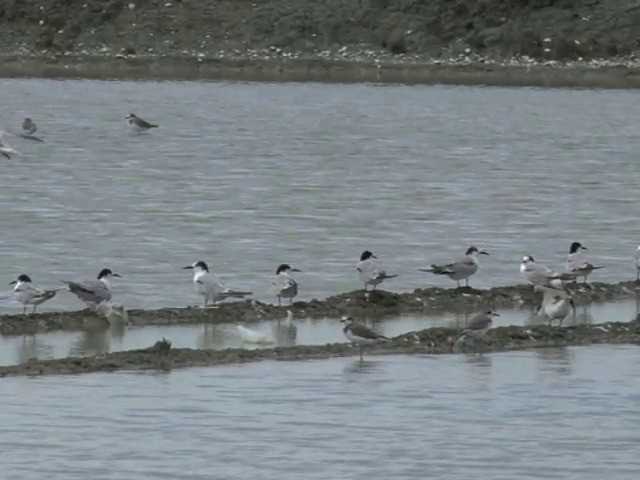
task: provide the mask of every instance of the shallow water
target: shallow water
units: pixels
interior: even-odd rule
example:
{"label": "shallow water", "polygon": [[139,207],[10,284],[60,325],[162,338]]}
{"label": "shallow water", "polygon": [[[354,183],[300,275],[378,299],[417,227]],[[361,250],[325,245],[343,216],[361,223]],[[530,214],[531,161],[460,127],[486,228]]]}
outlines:
{"label": "shallow water", "polygon": [[[198,258],[207,261],[232,287],[252,289],[259,299],[273,300],[268,291],[276,266],[284,261],[302,269],[300,299],[320,298],[361,287],[353,264],[364,249],[372,249],[398,277],[386,283],[384,288],[400,291],[431,285],[451,286],[450,280],[418,272],[416,268],[457,257],[472,243],[490,250],[472,284],[481,287],[520,282],[518,264],[524,253],[559,269],[563,264],[569,243],[578,239],[589,248],[595,262],[608,267],[593,275],[593,280],[618,281],[636,276],[629,259],[640,241],[635,223],[640,175],[636,113],[640,106],[640,94],[635,91],[613,91],[308,84],[69,81],[3,79],[0,125],[15,132],[24,116],[33,117],[45,144],[7,138],[22,155],[4,163],[0,199],[3,239],[0,264],[6,284],[23,271],[45,286],[59,286],[61,280],[90,278],[106,265],[126,277],[113,286],[116,299],[129,307],[182,306],[201,302],[192,292],[189,273],[180,269]],[[130,134],[123,118],[131,111],[161,125],[149,135]],[[64,293],[42,307],[49,309],[79,309],[79,301]],[[0,305],[1,312],[18,312],[18,306],[7,300]]]}
{"label": "shallow water", "polygon": [[208,479],[418,479],[601,479],[632,480],[640,469],[637,447],[640,441],[639,349],[634,346],[598,346],[483,355],[397,356],[371,358],[362,363],[352,358],[299,362],[273,362],[176,371],[168,374],[139,374],[119,373],[37,378],[9,378],[0,380],[0,424],[4,425],[0,445],[3,470],[20,479],[99,478],[107,480]]}
{"label": "shallow water", "polygon": [[[342,325],[335,319],[297,319],[290,325],[276,321],[266,321],[246,326],[266,336],[274,343],[260,344],[244,343],[234,324],[208,325],[140,326],[128,327],[115,325],[106,331],[72,331],[45,333],[25,336],[0,336],[0,365],[9,365],[26,362],[30,358],[44,359],[94,355],[118,351],[146,348],[163,338],[169,339],[174,347],[214,349],[239,348],[263,348],[271,346],[318,345],[347,341],[342,332]],[[428,316],[414,316],[408,315],[380,321],[369,320],[367,324],[379,332],[390,337],[413,331],[440,326],[462,329],[475,314],[447,314]],[[623,322],[635,319],[638,313],[638,303],[629,301],[578,306],[575,317],[571,315],[562,322],[566,326],[586,323]],[[498,310],[501,316],[494,319],[494,326],[523,325],[541,324],[547,322],[529,310]]]}

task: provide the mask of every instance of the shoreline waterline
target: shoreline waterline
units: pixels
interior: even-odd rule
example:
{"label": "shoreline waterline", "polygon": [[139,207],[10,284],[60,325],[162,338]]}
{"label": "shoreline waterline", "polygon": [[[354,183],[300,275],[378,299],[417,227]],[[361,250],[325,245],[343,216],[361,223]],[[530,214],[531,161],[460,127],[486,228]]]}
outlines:
{"label": "shoreline waterline", "polygon": [[519,63],[451,62],[378,60],[360,60],[333,58],[286,59],[270,58],[227,58],[171,57],[81,56],[43,56],[2,56],[0,78],[31,78],[115,80],[179,80],[220,81],[293,82],[366,83],[420,85],[448,85],[522,87],[626,89],[640,89],[640,66],[618,62],[566,64],[537,62],[533,64]]}

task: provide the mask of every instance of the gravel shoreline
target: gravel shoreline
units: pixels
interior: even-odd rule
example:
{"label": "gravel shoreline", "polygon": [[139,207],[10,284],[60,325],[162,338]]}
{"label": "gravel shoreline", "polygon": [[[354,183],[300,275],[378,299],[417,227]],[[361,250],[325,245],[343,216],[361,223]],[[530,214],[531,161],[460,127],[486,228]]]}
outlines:
{"label": "gravel shoreline", "polygon": [[[358,355],[358,349],[346,343],[329,344],[322,346],[300,346],[250,350],[241,349],[213,350],[189,349],[173,349],[169,342],[159,341],[152,347],[145,349],[112,353],[100,356],[46,360],[33,359],[19,365],[0,367],[0,377],[15,376],[35,376],[124,371],[168,371],[179,368],[213,366],[269,360],[279,360],[283,361],[323,359]],[[640,319],[627,323],[611,323],[565,327],[536,326],[532,327],[500,327],[490,330],[484,338],[475,342],[455,344],[461,332],[447,328],[432,328],[400,335],[383,344],[365,348],[365,357],[374,355],[407,354],[432,355],[465,352],[497,352],[539,348],[579,346],[598,344],[640,344]]]}
{"label": "gravel shoreline", "polygon": [[316,55],[281,52],[270,52],[220,53],[214,56],[189,52],[179,55],[136,55],[114,54],[110,52],[81,54],[70,52],[43,55],[27,52],[0,55],[0,78],[61,78],[163,80],[214,80],[302,82],[310,81],[343,83],[362,82],[397,84],[441,84],[464,85],[597,88],[632,89],[640,88],[640,62],[635,57],[600,60],[561,62],[553,60],[539,61],[526,57],[499,60],[466,55],[445,60],[409,55],[396,56],[370,51],[353,53],[343,52],[321,52]]}
{"label": "gravel shoreline", "polygon": [[[534,292],[530,285],[516,285],[480,290],[467,287],[451,289],[437,288],[417,289],[409,293],[396,293],[380,290],[366,292],[362,290],[352,291],[320,300],[312,300],[308,302],[296,302],[291,306],[280,307],[255,301],[250,301],[223,303],[214,308],[165,308],[157,310],[131,309],[127,311],[129,324],[139,326],[149,325],[214,324],[240,322],[249,323],[284,318],[289,308],[296,318],[338,319],[345,315],[358,319],[371,318],[382,319],[407,314],[426,315],[445,312],[475,312],[489,308],[531,308],[539,305],[542,293]],[[0,335],[19,335],[64,330],[108,329],[109,321],[88,310],[70,312],[46,312],[27,315],[0,315]],[[574,283],[566,285],[577,305],[605,302],[622,299],[637,298],[640,293],[640,283],[634,281],[611,284],[597,282],[588,284]]]}

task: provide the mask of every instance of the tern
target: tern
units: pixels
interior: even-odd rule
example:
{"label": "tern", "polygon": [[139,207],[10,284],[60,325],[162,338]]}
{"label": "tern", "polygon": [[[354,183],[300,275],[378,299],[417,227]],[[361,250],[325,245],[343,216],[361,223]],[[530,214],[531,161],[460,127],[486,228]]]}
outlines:
{"label": "tern", "polygon": [[454,347],[457,346],[468,337],[471,337],[475,339],[482,338],[492,326],[493,322],[493,318],[501,316],[497,312],[489,310],[474,316],[463,330],[462,334],[454,344]]}
{"label": "tern", "polygon": [[33,305],[33,309],[32,313],[35,313],[37,306],[55,297],[58,292],[64,288],[59,289],[45,290],[34,284],[29,276],[25,274],[21,274],[15,281],[10,282],[10,285],[14,285],[13,292],[17,301],[23,304],[23,315],[26,315],[27,305]]}
{"label": "tern", "polygon": [[104,268],[99,273],[96,280],[86,280],[82,282],[76,282],[62,281],[67,284],[70,291],[74,294],[94,311],[101,302],[111,300],[112,296],[111,291],[111,279],[114,277],[122,278],[119,274],[112,272],[109,268]]}
{"label": "tern", "polygon": [[243,298],[253,293],[251,292],[237,291],[226,287],[223,282],[215,278],[210,272],[207,264],[203,261],[197,261],[183,268],[184,269],[192,269],[194,273],[193,277],[193,281],[196,293],[204,297],[204,307],[206,308],[208,303],[215,304],[228,298]]}
{"label": "tern", "polygon": [[460,287],[460,280],[465,280],[466,286],[469,286],[468,278],[479,270],[479,264],[478,255],[489,255],[489,253],[474,246],[470,246],[466,252],[465,256],[453,262],[442,265],[431,264],[431,268],[425,269],[419,269],[419,271],[428,272],[438,275],[445,275],[457,282],[457,286]]}
{"label": "tern", "polygon": [[584,283],[587,283],[587,277],[595,270],[605,268],[602,266],[595,266],[589,262],[586,256],[582,251],[588,249],[578,242],[573,242],[570,246],[569,255],[566,264],[566,271],[573,274],[577,277],[584,277]]}
{"label": "tern", "polygon": [[359,274],[360,278],[364,284],[364,289],[367,290],[367,285],[372,285],[372,290],[386,279],[394,278],[398,274],[388,275],[385,270],[378,265],[377,258],[371,251],[366,250],[361,255],[360,260],[357,265],[356,268]]}
{"label": "tern", "polygon": [[287,264],[280,264],[276,271],[276,277],[272,285],[278,300],[278,305],[281,306],[281,298],[287,298],[290,300],[290,304],[293,304],[293,299],[298,293],[298,285],[291,275],[292,272],[300,272],[302,271]]}

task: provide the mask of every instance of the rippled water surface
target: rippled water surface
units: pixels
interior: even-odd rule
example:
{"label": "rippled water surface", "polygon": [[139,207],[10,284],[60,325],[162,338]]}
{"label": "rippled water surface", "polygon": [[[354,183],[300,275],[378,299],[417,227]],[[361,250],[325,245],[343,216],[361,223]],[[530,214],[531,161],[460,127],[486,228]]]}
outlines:
{"label": "rippled water surface", "polygon": [[[266,336],[270,343],[246,343],[234,324],[208,325],[128,326],[114,324],[108,330],[64,331],[31,335],[0,336],[0,365],[9,365],[23,363],[32,358],[44,359],[94,355],[149,347],[163,338],[169,339],[174,347],[213,349],[240,348],[248,349],[298,345],[319,345],[347,341],[343,334],[342,325],[335,319],[296,319],[291,323],[274,320],[260,322],[245,326]],[[390,337],[427,328],[442,326],[462,329],[475,314],[458,314],[448,313],[429,316],[414,316],[408,315],[381,321],[368,320],[367,324],[379,332]],[[562,323],[566,326],[588,323],[625,322],[635,319],[639,312],[639,304],[633,301],[578,306],[574,315],[569,315]],[[499,310],[501,316],[494,319],[494,326],[531,325],[548,322],[528,309]]]}
{"label": "rippled water surface", "polygon": [[187,369],[165,374],[109,374],[0,380],[0,425],[0,463],[10,479],[93,478],[120,480],[195,479],[425,479],[599,479],[636,480],[640,465],[637,449],[640,439],[639,387],[640,355],[637,346],[556,349],[486,355],[398,356],[369,358],[362,363],[351,358],[301,362],[270,362],[203,369]]}
{"label": "rippled water surface", "polygon": [[[84,279],[106,265],[125,276],[114,288],[115,298],[129,307],[180,306],[199,302],[182,267],[198,259],[206,260],[230,286],[251,289],[259,299],[272,299],[267,291],[277,264],[286,262],[300,268],[301,299],[319,298],[360,287],[353,265],[363,249],[372,249],[398,277],[384,286],[400,292],[427,285],[451,286],[451,281],[417,272],[417,267],[454,258],[474,243],[491,251],[472,283],[480,287],[519,282],[518,263],[525,253],[555,267],[562,266],[570,241],[580,240],[606,269],[596,272],[594,280],[621,280],[636,276],[629,259],[640,240],[636,223],[640,170],[637,119],[640,94],[633,91],[603,91],[361,85],[3,80],[0,125],[13,132],[27,114],[37,122],[44,144],[7,137],[21,155],[3,162],[0,193],[2,240],[0,263],[5,283],[24,271],[44,286],[58,286],[61,279]],[[131,134],[123,119],[131,110],[161,127],[145,135]],[[67,293],[47,303],[46,309],[78,309],[78,301]],[[1,311],[18,311],[18,307],[5,300]]]}

